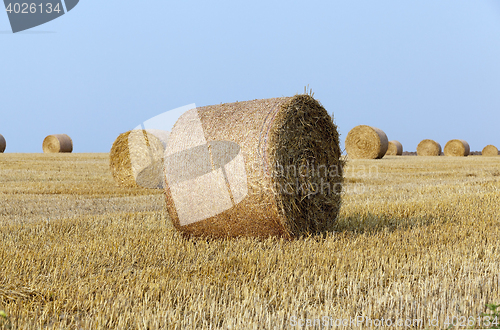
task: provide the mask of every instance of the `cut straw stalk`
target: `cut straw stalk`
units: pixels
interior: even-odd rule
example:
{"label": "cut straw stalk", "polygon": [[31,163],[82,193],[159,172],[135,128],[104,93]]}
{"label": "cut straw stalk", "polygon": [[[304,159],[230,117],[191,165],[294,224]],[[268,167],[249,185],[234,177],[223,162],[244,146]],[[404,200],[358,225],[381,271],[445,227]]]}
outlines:
{"label": "cut straw stalk", "polygon": [[45,138],[43,142],[42,147],[44,153],[71,153],[73,150],[73,144],[72,140],[68,135],[64,134],[53,134],[55,135],[50,135]]}
{"label": "cut straw stalk", "polygon": [[251,236],[256,237],[279,236],[289,238],[302,235],[332,231],[340,206],[340,194],[342,179],[342,166],[337,129],[328,113],[315,99],[308,95],[295,96],[215,105],[190,110],[180,117],[172,130],[165,155],[166,193],[167,209],[175,227],[187,235],[217,237]]}

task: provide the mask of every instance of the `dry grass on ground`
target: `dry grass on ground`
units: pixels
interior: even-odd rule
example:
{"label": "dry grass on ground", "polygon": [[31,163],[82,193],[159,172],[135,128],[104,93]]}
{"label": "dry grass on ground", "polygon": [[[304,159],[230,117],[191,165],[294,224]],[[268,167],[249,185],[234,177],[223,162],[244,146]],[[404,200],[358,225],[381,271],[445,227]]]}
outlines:
{"label": "dry grass on ground", "polygon": [[423,319],[424,327],[433,328],[426,322],[430,318],[438,318],[442,329],[447,316],[477,316],[485,311],[484,303],[500,302],[500,159],[480,157],[455,158],[447,157],[390,157],[375,161],[363,160],[349,161],[346,170],[346,184],[343,205],[335,233],[326,238],[312,237],[292,241],[243,239],[221,240],[186,239],[174,231],[164,211],[162,192],[138,188],[128,189],[116,186],[108,170],[108,154],[23,155],[3,153],[0,157],[0,307],[8,316],[8,322],[0,317],[0,326],[18,329],[40,328],[127,329],[274,329],[291,328],[296,317],[313,319],[328,316],[334,319],[364,316],[374,319]]}

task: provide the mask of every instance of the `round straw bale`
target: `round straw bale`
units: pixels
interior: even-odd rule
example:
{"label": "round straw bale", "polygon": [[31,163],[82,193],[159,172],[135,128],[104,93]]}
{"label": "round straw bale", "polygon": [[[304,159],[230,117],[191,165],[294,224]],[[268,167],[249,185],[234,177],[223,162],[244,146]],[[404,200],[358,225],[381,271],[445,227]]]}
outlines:
{"label": "round straw bale", "polygon": [[343,171],[337,128],[323,106],[311,96],[305,94],[296,96],[240,102],[201,107],[189,110],[180,117],[172,129],[165,154],[166,200],[167,209],[174,226],[188,236],[228,237],[248,236],[255,237],[276,236],[290,238],[305,234],[324,233],[332,230],[340,207]]}
{"label": "round straw bale", "polygon": [[55,134],[53,135],[49,135],[44,139],[42,147],[44,153],[71,153],[73,150],[73,146],[72,139],[68,135],[64,134]]}
{"label": "round straw bale", "polygon": [[4,137],[0,134],[0,153],[3,153],[5,151],[6,147],[6,141]]}
{"label": "round straw bale", "polygon": [[110,168],[115,181],[122,186],[131,187],[158,188],[164,188],[163,159],[164,148],[162,142],[154,135],[144,130],[132,130],[119,135],[113,144],[110,153]]}
{"label": "round straw bale", "polygon": [[442,151],[441,146],[440,144],[430,139],[424,139],[418,144],[417,149],[417,155],[420,156],[440,156]]}
{"label": "round straw bale", "polygon": [[385,155],[402,155],[403,151],[403,147],[401,143],[395,140],[393,140],[388,142],[388,147],[387,151]]}
{"label": "round straw bale", "polygon": [[455,139],[447,142],[444,148],[444,153],[446,156],[450,156],[461,157],[468,156],[470,153],[470,146],[465,140]]}
{"label": "round straw bale", "polygon": [[486,156],[490,157],[493,156],[497,156],[499,155],[498,150],[495,146],[491,145],[486,145],[488,146],[484,147],[481,154],[483,155],[481,156]]}
{"label": "round straw bale", "polygon": [[167,145],[168,137],[169,139],[170,132],[168,131],[157,129],[146,129],[147,132],[152,134],[157,138],[158,138],[163,145],[164,150],[165,149]]}
{"label": "round straw bale", "polygon": [[388,140],[386,134],[381,130],[377,128],[364,125],[359,125],[350,130],[345,141],[345,146],[348,156],[353,159],[379,159],[384,156],[388,148]]}

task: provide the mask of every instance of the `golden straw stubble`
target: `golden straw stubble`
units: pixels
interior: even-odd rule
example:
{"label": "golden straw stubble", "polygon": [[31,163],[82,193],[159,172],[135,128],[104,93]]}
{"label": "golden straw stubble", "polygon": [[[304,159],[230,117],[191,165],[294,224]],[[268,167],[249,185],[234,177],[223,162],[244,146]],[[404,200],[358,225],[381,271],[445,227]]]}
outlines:
{"label": "golden straw stubble", "polygon": [[418,144],[417,149],[417,155],[420,156],[440,156],[442,151],[441,146],[440,144],[433,140],[429,139],[424,139]]}
{"label": "golden straw stubble", "polygon": [[4,137],[0,134],[0,153],[3,153],[5,151],[6,147],[6,141]]}
{"label": "golden straw stubble", "polygon": [[352,159],[381,159],[386,153],[389,145],[387,136],[383,131],[377,128],[365,125],[359,125],[350,130],[345,141],[345,146],[348,156]]}
{"label": "golden straw stubble", "polygon": [[49,135],[45,138],[43,142],[42,147],[44,153],[71,153],[73,150],[73,143],[71,138],[66,134],[55,134],[53,135]]}
{"label": "golden straw stubble", "polygon": [[389,141],[387,151],[385,155],[402,155],[403,151],[403,147],[401,143],[399,141],[393,140],[391,141]]}
{"label": "golden straw stubble", "polygon": [[496,147],[493,145],[487,145],[487,146],[483,148],[482,152],[482,156],[490,157],[494,156],[498,156],[499,154],[497,147]]}
{"label": "golden straw stubble", "polygon": [[461,157],[468,156],[470,153],[470,147],[468,143],[464,140],[458,139],[455,139],[448,141],[445,146],[444,151],[445,156]]}
{"label": "golden straw stubble", "polygon": [[304,94],[288,97],[256,100],[208,106],[190,110],[180,117],[172,130],[165,155],[166,189],[166,199],[167,209],[174,226],[183,233],[190,236],[223,237],[264,237],[275,236],[289,238],[310,234],[332,232],[340,208],[343,171],[337,128],[328,112],[312,96]]}
{"label": "golden straw stubble", "polygon": [[145,130],[132,130],[121,134],[116,138],[110,151],[110,167],[112,175],[115,180],[119,185],[127,187],[160,188],[164,188],[163,163],[164,145],[162,141],[152,133]]}

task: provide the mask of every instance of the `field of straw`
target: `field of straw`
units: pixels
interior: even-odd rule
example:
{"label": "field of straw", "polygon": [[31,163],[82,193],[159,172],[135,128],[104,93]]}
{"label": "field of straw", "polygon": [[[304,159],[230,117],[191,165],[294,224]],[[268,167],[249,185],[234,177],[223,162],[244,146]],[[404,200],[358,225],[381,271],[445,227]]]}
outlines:
{"label": "field of straw", "polygon": [[458,321],[456,328],[486,328],[480,313],[487,312],[484,304],[500,302],[500,159],[495,157],[426,157],[392,156],[377,160],[349,160],[345,169],[346,180],[342,206],[335,232],[327,237],[305,237],[291,241],[272,239],[243,239],[221,240],[187,239],[174,230],[165,212],[162,191],[116,186],[109,172],[109,154],[0,154],[0,329],[235,329],[414,328],[441,329],[450,328],[446,321]]}

